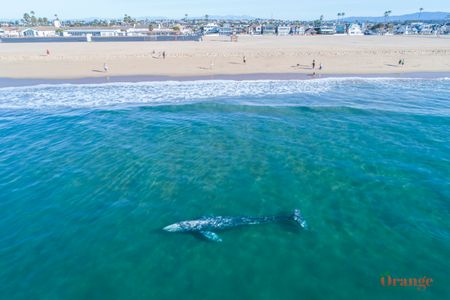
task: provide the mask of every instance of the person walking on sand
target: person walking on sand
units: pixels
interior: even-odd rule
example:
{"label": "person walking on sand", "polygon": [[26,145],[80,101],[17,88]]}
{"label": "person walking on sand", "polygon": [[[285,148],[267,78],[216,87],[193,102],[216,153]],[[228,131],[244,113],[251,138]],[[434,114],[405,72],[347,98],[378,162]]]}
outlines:
{"label": "person walking on sand", "polygon": [[48,48],[46,51],[47,56],[51,55],[50,54],[50,52]]}
{"label": "person walking on sand", "polygon": [[312,69],[315,69],[315,64],[316,66],[315,58],[312,62]]}
{"label": "person walking on sand", "polygon": [[103,67],[104,71],[104,72],[108,72],[108,66],[105,62]]}
{"label": "person walking on sand", "polygon": [[243,56],[243,63],[246,64],[246,58],[247,57]]}
{"label": "person walking on sand", "polygon": [[166,52],[164,50],[162,54],[163,58],[164,60],[166,57]]}
{"label": "person walking on sand", "polygon": [[321,62],[319,65],[319,70],[322,70],[323,66]]}

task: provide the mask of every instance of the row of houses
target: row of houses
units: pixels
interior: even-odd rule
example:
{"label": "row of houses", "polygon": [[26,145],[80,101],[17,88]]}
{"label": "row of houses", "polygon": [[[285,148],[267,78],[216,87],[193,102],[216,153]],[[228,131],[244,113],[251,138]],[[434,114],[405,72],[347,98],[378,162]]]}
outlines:
{"label": "row of houses", "polygon": [[0,28],[0,38],[17,37],[86,37],[90,36],[97,37],[113,37],[136,36],[161,35],[172,35],[179,34],[188,35],[192,34],[215,35],[228,35],[238,34],[261,35],[277,35],[281,36],[292,35],[337,35],[341,34],[352,35],[413,34],[433,35],[442,34],[449,34],[450,24],[439,24],[417,23],[405,24],[386,26],[382,24],[325,24],[318,26],[311,25],[269,24],[242,24],[224,23],[220,24],[214,23],[209,23],[200,27],[192,27],[169,23],[160,23],[153,25],[136,25],[128,27],[68,27],[64,28],[59,26],[19,27],[4,27]]}
{"label": "row of houses", "polygon": [[442,24],[436,24],[414,23],[405,25],[399,25],[394,27],[393,32],[395,34],[404,34],[406,35],[411,34],[416,35],[418,34],[423,35],[450,34],[450,23]]}
{"label": "row of houses", "polygon": [[449,34],[450,27],[450,23],[444,24],[414,23],[408,24],[383,24],[359,23],[346,24],[342,23],[326,24],[316,26],[312,25],[301,25],[297,24],[293,25],[285,24],[253,24],[246,26],[225,23],[220,25],[216,23],[209,23],[202,28],[203,35],[226,35],[239,34],[262,35],[277,35],[281,36],[290,35],[314,35],[318,34],[323,35],[380,35],[397,34],[432,35]]}
{"label": "row of houses", "polygon": [[226,35],[239,34],[262,35],[277,35],[281,36],[292,35],[301,35],[328,34],[326,35],[337,34],[364,35],[360,25],[356,24],[345,25],[341,24],[335,25],[309,26],[281,24],[283,25],[266,24],[261,24],[251,25],[247,27],[235,27],[228,23],[220,25],[214,23],[210,23],[203,27],[202,33],[205,35]]}
{"label": "row of houses", "polygon": [[149,26],[117,27],[88,27],[62,28],[51,26],[39,26],[37,27],[6,27],[0,28],[0,38],[27,37],[83,37],[87,36],[102,37],[112,37],[135,36],[146,36],[150,34],[161,35],[184,34],[192,34],[192,30],[179,26],[176,28],[166,28],[161,26],[154,28],[149,28]]}

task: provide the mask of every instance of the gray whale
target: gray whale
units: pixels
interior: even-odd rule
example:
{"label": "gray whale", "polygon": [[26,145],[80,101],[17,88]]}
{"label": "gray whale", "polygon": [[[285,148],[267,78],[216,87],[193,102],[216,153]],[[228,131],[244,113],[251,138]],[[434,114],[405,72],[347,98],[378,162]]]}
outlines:
{"label": "gray whale", "polygon": [[253,225],[270,223],[281,222],[287,222],[292,221],[296,223],[301,227],[307,229],[307,223],[303,218],[299,209],[295,209],[292,214],[288,215],[274,216],[250,217],[211,216],[200,217],[200,219],[183,221],[169,225],[163,228],[164,231],[171,232],[185,232],[198,233],[210,241],[221,242],[222,240],[214,231],[227,229],[247,225]]}

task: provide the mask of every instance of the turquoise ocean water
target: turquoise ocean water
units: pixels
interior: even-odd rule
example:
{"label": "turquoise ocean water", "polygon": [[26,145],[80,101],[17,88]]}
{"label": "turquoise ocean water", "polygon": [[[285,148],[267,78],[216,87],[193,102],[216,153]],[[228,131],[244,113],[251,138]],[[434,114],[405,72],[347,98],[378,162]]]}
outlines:
{"label": "turquoise ocean water", "polygon": [[[47,85],[0,89],[0,299],[450,299],[450,79],[388,79],[329,78],[303,81],[220,81],[115,83],[100,85]],[[221,231],[222,243],[207,242],[192,235],[162,232],[160,228],[177,221],[208,215],[261,215],[286,214],[298,207],[309,224],[309,230],[300,230],[292,224],[271,224]],[[382,287],[379,278],[387,274],[396,277],[426,277],[434,279],[432,286],[423,291],[410,287]]]}

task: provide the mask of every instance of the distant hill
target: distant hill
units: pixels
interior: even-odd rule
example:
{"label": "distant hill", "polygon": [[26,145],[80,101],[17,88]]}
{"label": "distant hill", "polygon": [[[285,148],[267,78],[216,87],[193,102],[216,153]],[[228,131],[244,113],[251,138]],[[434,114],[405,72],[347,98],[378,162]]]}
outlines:
{"label": "distant hill", "polygon": [[[441,21],[447,19],[450,14],[449,12],[422,12],[420,15],[420,21]],[[362,22],[384,22],[385,20],[384,16],[376,17],[368,17],[360,16],[358,17],[351,17],[343,18],[344,21],[349,22],[353,22],[357,21]],[[399,22],[410,21],[414,21],[419,20],[419,12],[416,13],[406,14],[405,15],[389,16],[389,21],[395,21]]]}
{"label": "distant hill", "polygon": [[[420,21],[442,21],[449,18],[450,12],[422,12],[420,15]],[[344,21],[349,22],[353,22],[357,21],[362,22],[384,22],[385,20],[384,16],[380,16],[376,17],[372,16],[352,16],[341,19]],[[209,15],[208,18],[210,20],[254,20],[259,18],[246,15],[237,16],[235,15]],[[414,13],[392,16],[389,17],[389,21],[403,22],[406,21],[415,21],[419,20],[419,12]],[[102,18],[88,17],[90,18],[66,19],[73,21],[84,21],[88,22],[92,21],[96,19],[111,20],[116,19],[122,19],[122,17],[112,18]],[[136,17],[137,20],[156,20],[175,19],[162,16],[146,16],[142,17]],[[188,19],[204,19],[204,16],[188,16]],[[1,19],[0,17],[0,22],[16,21],[12,19]]]}

